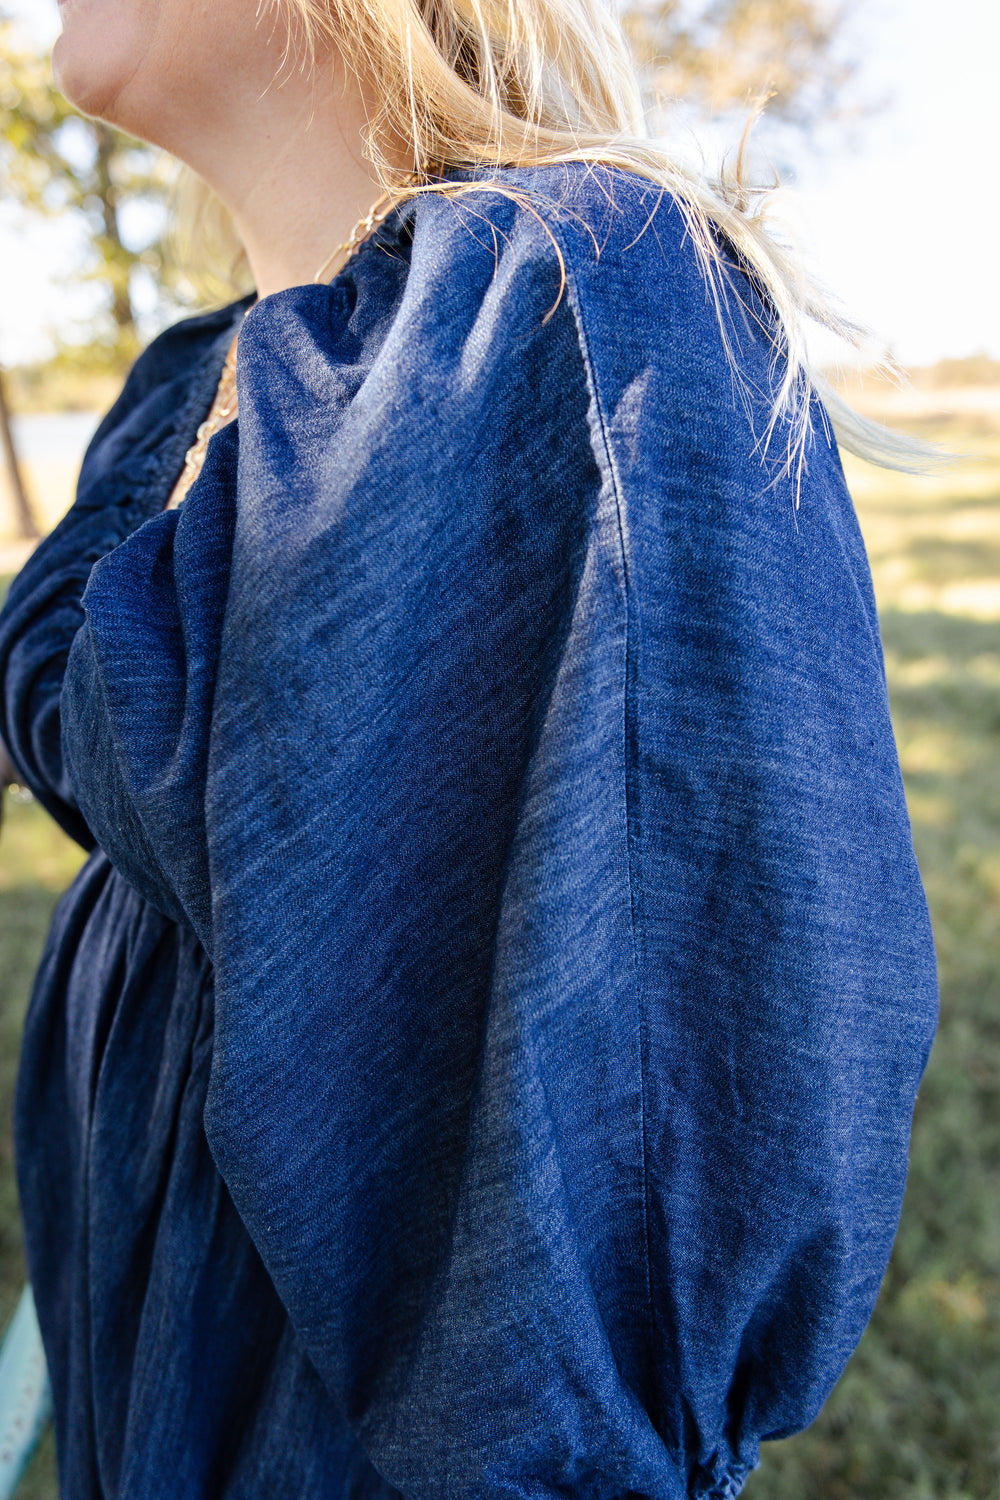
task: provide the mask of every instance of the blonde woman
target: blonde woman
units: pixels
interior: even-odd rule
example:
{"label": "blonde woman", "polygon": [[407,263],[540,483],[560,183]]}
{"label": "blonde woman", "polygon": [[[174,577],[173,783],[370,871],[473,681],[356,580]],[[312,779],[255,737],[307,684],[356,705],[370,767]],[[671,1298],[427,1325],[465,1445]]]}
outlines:
{"label": "blonde woman", "polygon": [[600,0],[211,0],[66,0],[54,64],[64,92],[84,110],[173,151],[204,181],[200,228],[223,213],[245,255],[256,294],[168,330],[142,356],[88,451],[74,508],[18,577],[2,617],[3,733],[19,775],[92,854],[56,916],[28,1015],[16,1108],[17,1157],[29,1263],[54,1391],[63,1496],[475,1500],[720,1500],[737,1494],[766,1440],[808,1424],[835,1383],[873,1308],[900,1210],[912,1106],[936,1019],[933,951],[898,773],[867,565],[827,417],[857,447],[871,436],[811,390],[800,350],[809,291],[741,201],[684,176],[646,136],[618,25]]}

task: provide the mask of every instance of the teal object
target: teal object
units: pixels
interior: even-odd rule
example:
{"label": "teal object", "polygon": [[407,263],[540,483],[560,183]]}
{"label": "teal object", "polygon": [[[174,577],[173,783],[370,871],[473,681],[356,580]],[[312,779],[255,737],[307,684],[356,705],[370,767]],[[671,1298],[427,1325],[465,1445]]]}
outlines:
{"label": "teal object", "polygon": [[8,1500],[14,1493],[52,1413],[52,1400],[45,1357],[31,1287],[26,1286],[0,1347],[0,1500]]}

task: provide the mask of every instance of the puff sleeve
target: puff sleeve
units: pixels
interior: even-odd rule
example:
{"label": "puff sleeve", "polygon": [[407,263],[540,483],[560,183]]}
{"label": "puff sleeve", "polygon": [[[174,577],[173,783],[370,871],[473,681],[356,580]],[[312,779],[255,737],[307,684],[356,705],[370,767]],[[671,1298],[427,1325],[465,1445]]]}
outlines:
{"label": "puff sleeve", "polygon": [[[207,468],[180,511],[154,518],[93,569],[63,691],[63,747],[79,806],[108,855],[149,899],[198,933],[215,966],[215,1038],[205,1126],[217,1165],[310,1357],[385,1481],[413,1500],[728,1498],[758,1460],[759,1442],[810,1422],[839,1375],[873,1308],[900,1209],[912,1105],[934,1026],[934,959],[895,756],[867,565],[835,453],[816,440],[798,512],[761,464],[752,411],[742,406],[679,214],[647,197],[622,175],[616,211],[595,196],[596,237],[556,212],[549,226],[498,196],[482,217],[447,202],[423,202],[389,256],[373,245],[331,288],[294,288],[250,311],[240,340],[240,423],[213,438]],[[749,321],[740,334],[746,389],[767,388],[768,349]]]}
{"label": "puff sleeve", "polygon": [[39,544],[10,587],[0,619],[0,732],[25,783],[67,833],[89,850],[95,841],[79,811],[62,756],[60,702],[69,648],[84,619],[81,599],[93,565],[157,512],[182,455],[186,424],[199,419],[210,402],[216,376],[213,358],[220,332],[231,338],[229,310],[186,320],[158,337],[137,360],[117,401],[95,431],[82,464],[75,502],[53,531]]}

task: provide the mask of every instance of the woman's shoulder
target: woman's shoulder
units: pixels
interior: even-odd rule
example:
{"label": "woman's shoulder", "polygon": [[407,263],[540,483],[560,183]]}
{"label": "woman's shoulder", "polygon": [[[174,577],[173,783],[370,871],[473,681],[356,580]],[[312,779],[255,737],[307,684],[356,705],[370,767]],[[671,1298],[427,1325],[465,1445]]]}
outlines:
{"label": "woman's shoulder", "polygon": [[289,400],[335,399],[360,392],[372,370],[388,360],[397,392],[442,379],[452,366],[488,400],[492,373],[520,365],[529,346],[556,377],[561,359],[585,369],[606,366],[616,339],[622,375],[637,365],[668,359],[681,307],[686,308],[688,339],[693,331],[719,355],[722,348],[696,255],[686,242],[683,211],[663,186],[617,167],[571,160],[534,168],[452,171],[443,191],[421,192],[404,201],[329,284],[296,286],[262,299],[248,314],[240,335],[241,411],[250,383],[264,382],[271,400],[278,385]]}
{"label": "woman's shoulder", "polygon": [[[659,495],[671,475],[686,493],[715,483],[738,511],[787,472],[793,434],[772,420],[779,359],[760,292],[733,258],[713,286],[687,207],[661,184],[617,167],[571,160],[535,168],[454,172],[444,192],[420,192],[403,202],[330,284],[294,287],[264,299],[249,311],[240,336],[240,449],[271,448],[279,435],[286,451],[346,455],[356,432],[359,455],[395,450],[428,462],[444,451],[462,452],[473,437],[500,451],[509,440],[502,423],[532,442],[567,441],[544,422],[565,420],[553,388],[585,392],[574,450],[589,450],[628,492]],[[816,459],[805,488],[843,489],[832,447]]]}
{"label": "woman's shoulder", "polygon": [[[686,240],[687,221],[679,201],[658,183],[617,166],[574,160],[534,167],[454,169],[436,188],[406,198],[329,284],[292,287],[263,299],[248,317],[245,332],[267,325],[287,349],[294,327],[304,320],[335,334],[335,324],[350,320],[355,335],[386,334],[397,315],[409,325],[426,320],[430,338],[463,325],[462,313],[474,302],[504,303],[508,313],[543,296],[540,312],[555,311],[567,291],[610,300],[622,296],[625,283],[659,297],[682,289],[681,266],[697,274],[697,257]],[[515,331],[506,319],[490,329],[496,339],[510,338]]]}
{"label": "woman's shoulder", "polygon": [[408,297],[413,308],[424,306],[430,319],[440,322],[457,302],[480,301],[505,310],[491,325],[492,337],[505,342],[515,337],[522,316],[554,318],[562,305],[574,314],[586,356],[588,330],[598,321],[610,328],[628,318],[650,338],[662,340],[678,307],[685,307],[706,338],[716,331],[705,294],[706,283],[682,203],[662,185],[618,166],[574,160],[531,168],[479,169],[455,173],[448,193],[418,195],[403,206],[398,232],[407,237],[410,278]]}
{"label": "woman's shoulder", "polygon": [[[783,362],[772,310],[753,280],[721,243],[705,244],[686,204],[659,183],[615,166],[574,161],[532,168],[454,172],[445,192],[418,193],[405,201],[330,284],[289,288],[251,308],[240,336],[240,446],[272,446],[279,429],[288,452],[309,449],[310,463],[319,463],[318,450],[347,455],[349,434],[357,432],[358,454],[395,450],[426,463],[473,440],[511,452],[504,423],[525,442],[569,442],[584,463],[590,453],[635,506],[645,495],[660,508],[665,488],[674,483],[682,497],[714,491],[740,523],[749,505],[765,498],[767,514],[793,515],[801,500],[848,513],[843,477],[818,404],[814,410],[806,464],[798,462],[797,434],[789,417],[774,418]],[[585,392],[573,439],[544,425],[565,421],[554,388]]]}
{"label": "woman's shoulder", "polygon": [[[646,433],[696,429],[721,460],[731,451],[736,431],[745,429],[750,451],[762,452],[758,439],[770,428],[781,364],[781,341],[773,307],[727,243],[702,224],[693,205],[660,183],[614,164],[569,161],[532,168],[469,172],[458,196],[416,198],[407,206],[411,244],[408,298],[416,314],[438,331],[447,327],[451,308],[481,305],[477,337],[494,345],[499,360],[522,344],[527,328],[562,318],[570,325],[599,407],[610,423],[621,402],[638,401],[641,388]],[[774,429],[771,451],[783,458],[788,434]]]}
{"label": "woman's shoulder", "polygon": [[472,264],[483,255],[497,263],[507,257],[531,251],[559,264],[560,256],[576,269],[604,264],[608,270],[620,269],[624,254],[630,269],[640,272],[645,254],[632,255],[652,229],[643,250],[659,261],[691,254],[684,244],[688,222],[682,202],[662,184],[618,165],[596,161],[568,160],[535,167],[457,170],[443,193],[416,196],[406,205],[413,217],[415,240],[423,233],[433,235],[451,255]]}

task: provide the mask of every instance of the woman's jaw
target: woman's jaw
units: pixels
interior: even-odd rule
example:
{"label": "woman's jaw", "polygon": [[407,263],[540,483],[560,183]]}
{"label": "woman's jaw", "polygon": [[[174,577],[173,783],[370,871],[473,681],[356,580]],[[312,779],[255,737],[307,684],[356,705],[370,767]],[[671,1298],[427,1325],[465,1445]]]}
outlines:
{"label": "woman's jaw", "polygon": [[254,0],[59,0],[63,29],[54,49],[53,66],[59,89],[84,113],[171,152],[199,173],[227,205],[243,238],[260,295],[306,281],[367,210],[379,191],[378,179],[362,148],[371,103],[351,69],[329,49],[307,68],[288,57],[288,28],[283,10],[273,3],[259,12]]}

